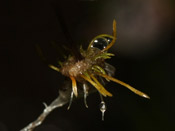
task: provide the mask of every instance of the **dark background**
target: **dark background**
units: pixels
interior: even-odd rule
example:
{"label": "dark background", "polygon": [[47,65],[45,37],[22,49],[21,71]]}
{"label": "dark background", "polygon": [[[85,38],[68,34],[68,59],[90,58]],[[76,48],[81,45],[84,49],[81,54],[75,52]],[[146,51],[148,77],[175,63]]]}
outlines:
{"label": "dark background", "polygon": [[75,43],[80,44],[85,48],[93,37],[100,34],[105,33],[112,34],[112,21],[116,18],[117,26],[118,40],[110,51],[117,55],[107,62],[116,67],[116,73],[115,77],[128,83],[138,89],[148,94],[152,98],[149,100],[139,97],[124,87],[111,82],[105,87],[113,93],[113,98],[105,98],[108,108],[105,114],[105,121],[101,121],[101,113],[98,108],[100,102],[98,93],[91,94],[88,98],[89,109],[86,109],[82,99],[77,100],[72,104],[71,109],[67,111],[67,106],[57,109],[48,116],[46,120],[36,131],[88,131],[92,130],[107,131],[115,130],[122,131],[128,130],[133,131],[173,131],[175,120],[175,83],[175,42],[173,38],[174,30],[174,21],[173,10],[174,1],[152,0],[143,1],[137,0],[76,0],[35,0],[29,1],[15,0],[6,0],[0,2],[0,63],[0,131],[18,131],[37,118],[44,108],[42,102],[49,103],[57,97],[59,88],[64,80],[63,76],[44,65],[39,57],[35,48],[35,44],[40,44],[45,51],[48,57],[52,55],[48,54],[54,50],[50,45],[50,41],[60,41],[60,45],[67,41],[64,35],[54,8],[59,8],[66,24]]}

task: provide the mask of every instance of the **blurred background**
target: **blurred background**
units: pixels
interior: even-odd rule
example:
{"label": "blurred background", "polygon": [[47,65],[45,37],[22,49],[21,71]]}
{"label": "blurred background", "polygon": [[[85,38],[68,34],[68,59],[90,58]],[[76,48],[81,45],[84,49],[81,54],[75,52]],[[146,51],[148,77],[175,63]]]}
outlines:
{"label": "blurred background", "polygon": [[107,62],[116,67],[116,72],[115,77],[133,86],[149,95],[152,98],[149,100],[139,97],[124,87],[112,82],[106,85],[106,89],[113,93],[113,98],[105,98],[107,106],[107,110],[105,114],[105,121],[101,121],[101,113],[99,109],[100,98],[97,92],[88,96],[88,101],[89,108],[86,110],[82,98],[72,103],[71,109],[67,112],[67,105],[51,113],[40,127],[36,128],[36,131],[88,131],[92,130],[105,131],[115,130],[120,131],[158,131],[172,131],[175,127],[174,125],[175,121],[175,83],[175,52],[174,27],[175,20],[173,12],[175,4],[173,0],[148,0],[146,1],[134,0],[36,0],[28,1],[16,0],[0,1],[0,14],[1,18],[0,23],[0,120],[0,131],[18,131],[37,118],[44,108],[43,101],[48,104],[58,96],[58,90],[63,83],[64,77],[60,74],[48,68],[41,60],[37,53],[35,46],[37,44],[41,45],[48,58],[53,61],[52,53],[54,49],[49,45],[53,41],[58,41],[60,46],[68,41],[63,32],[57,13],[61,14],[73,40],[78,45],[82,44],[85,49],[91,39],[96,36],[103,33],[112,34],[112,22],[115,18],[117,22],[117,43],[109,50],[116,55]]}

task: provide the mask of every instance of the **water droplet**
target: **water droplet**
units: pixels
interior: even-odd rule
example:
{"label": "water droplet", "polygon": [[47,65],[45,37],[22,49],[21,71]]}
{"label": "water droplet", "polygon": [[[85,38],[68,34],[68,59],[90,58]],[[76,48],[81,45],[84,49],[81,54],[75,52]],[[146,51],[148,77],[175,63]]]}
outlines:
{"label": "water droplet", "polygon": [[102,119],[104,122],[104,114],[107,108],[106,109],[106,105],[104,101],[101,101],[100,106],[100,110],[102,113]]}

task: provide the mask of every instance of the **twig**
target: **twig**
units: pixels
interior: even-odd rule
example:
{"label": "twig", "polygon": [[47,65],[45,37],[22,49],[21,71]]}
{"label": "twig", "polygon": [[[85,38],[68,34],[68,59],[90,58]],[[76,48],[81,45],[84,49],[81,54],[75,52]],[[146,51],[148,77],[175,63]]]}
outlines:
{"label": "twig", "polygon": [[59,107],[61,107],[67,103],[68,103],[70,95],[68,98],[68,94],[70,93],[63,91],[59,91],[59,95],[48,107],[44,102],[45,108],[43,111],[43,112],[36,120],[32,122],[24,128],[19,131],[33,131],[34,129],[35,128],[43,123],[43,122],[47,116],[48,115],[55,109]]}

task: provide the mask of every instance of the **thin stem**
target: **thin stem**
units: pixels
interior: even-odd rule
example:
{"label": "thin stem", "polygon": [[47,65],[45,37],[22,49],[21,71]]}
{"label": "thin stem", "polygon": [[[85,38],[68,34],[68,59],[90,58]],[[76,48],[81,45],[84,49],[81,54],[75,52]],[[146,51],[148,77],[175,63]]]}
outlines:
{"label": "thin stem", "polygon": [[74,77],[70,76],[70,78],[72,81],[72,89],[74,93],[75,96],[78,97],[78,94],[76,81]]}
{"label": "thin stem", "polygon": [[105,88],[100,86],[96,83],[86,76],[82,74],[83,75],[79,75],[83,78],[95,87],[102,95],[106,97],[108,94],[108,96],[112,96],[112,94],[108,92]]}
{"label": "thin stem", "polygon": [[47,65],[52,69],[58,72],[61,70],[57,67],[51,64]]}
{"label": "thin stem", "polygon": [[87,86],[84,82],[83,86],[84,98],[84,103],[86,107],[87,109],[88,107],[87,102],[86,98],[87,100],[88,93]]}
{"label": "thin stem", "polygon": [[104,74],[98,73],[96,74],[100,76],[101,76],[115,82],[119,84],[124,86],[136,94],[145,98],[150,99],[150,97],[146,94],[134,88],[128,84],[115,78],[109,76]]}
{"label": "thin stem", "polygon": [[102,52],[106,51],[113,46],[116,40],[117,33],[116,32],[116,22],[117,21],[113,20],[113,39],[111,43],[105,48],[100,52]]}
{"label": "thin stem", "polygon": [[69,103],[67,110],[69,110],[72,104],[73,100],[74,93],[73,90],[72,90]]}
{"label": "thin stem", "polygon": [[[100,87],[103,89],[105,89],[101,83],[92,75],[91,76],[91,77],[98,85]],[[112,97],[112,94],[106,90],[102,90],[105,91],[105,94],[111,97]]]}

